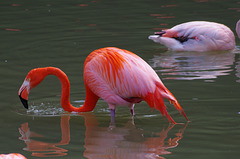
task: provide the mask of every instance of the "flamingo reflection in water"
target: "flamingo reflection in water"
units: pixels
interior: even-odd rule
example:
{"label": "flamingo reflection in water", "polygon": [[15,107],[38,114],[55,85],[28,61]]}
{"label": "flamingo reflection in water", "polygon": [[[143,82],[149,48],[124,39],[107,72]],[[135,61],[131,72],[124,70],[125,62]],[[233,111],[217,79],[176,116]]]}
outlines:
{"label": "flamingo reflection in water", "polygon": [[160,55],[162,56],[158,56],[156,55],[155,57],[149,61],[151,66],[153,67],[156,72],[161,72],[162,78],[163,79],[186,80],[193,80],[198,79],[211,80],[215,79],[219,76],[229,75],[233,70],[231,66],[234,64],[235,58],[235,54],[232,53],[228,51],[222,52],[204,52],[200,54],[197,52],[167,52]]}
{"label": "flamingo reflection in water", "polygon": [[237,59],[235,63],[236,64],[235,66],[236,74],[235,72],[236,77],[237,77],[239,78],[235,81],[239,83],[240,83],[240,48],[238,54],[236,54],[237,58],[235,59]]}
{"label": "flamingo reflection in water", "polygon": [[56,146],[64,145],[68,145],[70,140],[70,135],[69,122],[70,116],[63,116],[65,115],[61,116],[61,128],[62,138],[60,142],[56,143],[49,143],[41,141],[39,141],[31,139],[33,137],[45,137],[32,131],[31,132],[27,122],[21,125],[21,128],[19,128],[19,133],[21,134],[21,138],[20,136],[19,139],[24,141],[25,142],[27,146],[24,150],[32,152],[32,156],[43,157],[63,156],[67,155],[67,152],[68,150],[61,148],[60,148]]}
{"label": "flamingo reflection in water", "polygon": [[[168,136],[170,131],[173,131],[174,125],[170,123],[167,128],[162,130],[160,133],[150,132],[140,129],[136,128],[132,121],[130,121],[123,127],[116,127],[109,132],[109,128],[97,126],[97,122],[92,118],[89,119],[85,118],[85,124],[90,126],[86,129],[85,140],[85,146],[86,150],[84,153],[84,157],[94,159],[103,159],[107,158],[118,159],[133,159],[159,158],[164,159],[161,155],[171,154],[171,152],[167,150],[178,146],[178,141],[182,139],[184,131],[186,129],[187,123],[184,127],[181,125],[176,125],[181,127],[175,135],[177,135],[172,138]],[[148,135],[150,137],[144,137]]]}
{"label": "flamingo reflection in water", "polygon": [[[132,158],[138,159],[147,158],[163,158],[161,155],[170,154],[172,153],[168,149],[174,148],[178,146],[179,142],[183,137],[184,130],[186,129],[187,125],[179,125],[169,124],[167,128],[162,128],[162,131],[159,133],[151,132],[136,128],[132,120],[131,120],[126,124],[122,127],[118,127],[110,125],[109,127],[104,127],[100,126],[94,114],[92,113],[83,113],[79,115],[84,116],[86,129],[85,133],[84,146],[85,150],[82,155],[87,158],[95,159],[108,158],[125,158],[123,159]],[[51,156],[62,156],[67,155],[68,150],[62,148],[56,147],[60,145],[65,145],[69,144],[70,140],[70,136],[69,123],[70,116],[61,116],[61,126],[62,140],[58,143],[50,143],[34,140],[30,137],[44,137],[31,131],[27,123],[21,125],[21,128],[18,129],[22,136],[19,138],[27,144],[27,146],[24,150],[32,152],[32,156],[44,157]],[[172,135],[176,131],[176,127],[180,127],[175,134],[177,136],[171,138],[169,134],[170,131]]]}

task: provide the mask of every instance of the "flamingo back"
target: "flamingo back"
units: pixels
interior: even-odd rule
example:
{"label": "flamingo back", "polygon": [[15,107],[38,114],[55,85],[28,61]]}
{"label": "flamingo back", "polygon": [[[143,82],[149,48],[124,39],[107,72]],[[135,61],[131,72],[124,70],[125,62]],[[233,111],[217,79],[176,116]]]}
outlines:
{"label": "flamingo back", "polygon": [[167,99],[174,104],[175,108],[187,118],[183,110],[176,99],[171,93],[164,85],[154,70],[142,59],[138,56],[129,51],[112,47],[107,47],[109,48],[104,48],[93,51],[87,58],[86,62],[84,64],[84,81],[88,88],[90,88],[92,92],[105,101],[112,107],[112,105],[126,105],[130,106],[135,103],[141,102],[143,99],[147,102],[150,107],[160,111],[162,115],[167,117],[170,122],[175,123],[175,122],[168,113],[165,105],[162,99]]}
{"label": "flamingo back", "polygon": [[[189,22],[180,24],[175,26],[170,29],[165,30],[167,35],[168,32],[175,32],[174,36],[164,36],[164,34],[161,36],[153,35],[149,36],[149,39],[162,44],[168,47],[169,49],[177,51],[198,51],[203,52],[201,51],[222,50],[230,50],[235,48],[235,38],[233,33],[230,28],[222,24],[217,23],[213,22],[199,21],[192,21],[194,22]],[[179,41],[179,39],[184,39],[182,38],[186,39],[183,41]]]}
{"label": "flamingo back", "polygon": [[126,50],[110,47],[105,48],[93,51],[88,57],[84,65],[84,80],[85,82],[93,92],[103,99],[108,103],[124,105],[129,103],[123,98],[137,97],[141,97],[145,96],[149,92],[153,92],[156,86],[155,81],[161,81],[153,69],[143,60],[138,56]]}

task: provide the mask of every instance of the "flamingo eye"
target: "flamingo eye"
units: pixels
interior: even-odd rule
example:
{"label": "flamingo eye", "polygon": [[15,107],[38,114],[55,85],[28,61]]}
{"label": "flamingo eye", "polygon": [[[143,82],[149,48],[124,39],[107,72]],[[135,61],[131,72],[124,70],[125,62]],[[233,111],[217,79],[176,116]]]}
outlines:
{"label": "flamingo eye", "polygon": [[31,81],[31,78],[28,78],[27,81]]}

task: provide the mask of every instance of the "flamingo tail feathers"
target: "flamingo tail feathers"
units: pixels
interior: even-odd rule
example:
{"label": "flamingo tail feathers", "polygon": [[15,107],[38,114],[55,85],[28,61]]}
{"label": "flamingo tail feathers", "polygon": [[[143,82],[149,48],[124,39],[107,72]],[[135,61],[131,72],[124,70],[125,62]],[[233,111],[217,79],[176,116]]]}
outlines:
{"label": "flamingo tail feathers", "polygon": [[144,98],[144,99],[148,104],[151,108],[155,108],[155,109],[160,111],[164,118],[166,116],[167,120],[168,118],[169,122],[171,122],[175,124],[177,123],[172,119],[170,115],[168,114],[167,109],[164,103],[163,98],[168,99],[170,103],[174,103],[173,104],[178,111],[188,120],[188,119],[185,113],[180,105],[176,99],[172,94],[162,83],[158,82],[156,82],[156,88],[154,92],[155,93],[148,93]]}

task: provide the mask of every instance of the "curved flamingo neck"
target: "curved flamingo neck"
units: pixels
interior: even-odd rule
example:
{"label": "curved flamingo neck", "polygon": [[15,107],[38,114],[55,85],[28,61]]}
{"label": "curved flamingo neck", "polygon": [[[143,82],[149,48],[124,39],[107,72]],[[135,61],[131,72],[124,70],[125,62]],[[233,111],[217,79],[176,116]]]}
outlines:
{"label": "curved flamingo neck", "polygon": [[70,91],[70,84],[67,76],[64,72],[57,68],[53,67],[46,67],[46,76],[49,75],[54,75],[58,77],[60,81],[62,86],[61,99],[61,104],[64,110],[66,111],[73,112],[71,111],[78,112],[83,112],[92,111],[96,105],[97,101],[98,101],[99,97],[94,94],[88,87],[89,86],[85,86],[86,90],[86,97],[84,105],[78,108],[71,105],[69,101]]}

